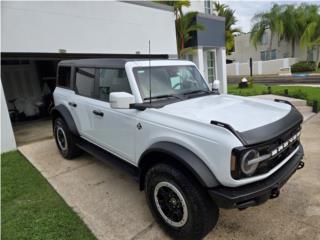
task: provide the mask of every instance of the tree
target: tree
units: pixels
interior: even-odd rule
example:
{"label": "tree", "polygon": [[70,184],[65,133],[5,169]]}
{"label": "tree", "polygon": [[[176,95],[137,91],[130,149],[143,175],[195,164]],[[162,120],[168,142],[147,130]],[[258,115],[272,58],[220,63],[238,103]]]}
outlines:
{"label": "tree", "polygon": [[172,6],[174,8],[174,12],[175,14],[176,20],[181,16],[183,15],[182,8],[185,7],[189,7],[190,5],[190,0],[179,0],[177,1],[155,1],[155,2],[163,4],[170,6]]}
{"label": "tree", "polygon": [[185,45],[191,38],[191,33],[199,30],[203,30],[204,28],[201,24],[195,23],[194,20],[197,14],[197,12],[189,12],[180,16],[176,21],[177,38],[178,42],[177,44],[178,46],[178,53],[180,58],[191,50],[190,48],[186,48]]}
{"label": "tree", "polygon": [[319,16],[319,5],[301,4],[300,6],[290,5],[282,5],[274,4],[270,11],[256,14],[252,20],[254,24],[251,30],[250,40],[256,48],[257,44],[261,43],[263,36],[268,28],[271,31],[270,48],[272,47],[272,39],[274,35],[278,36],[280,40],[284,39],[289,42],[291,42],[291,57],[295,57],[295,47],[298,42],[301,47],[305,47],[309,50],[315,48],[317,49],[317,60],[319,57],[319,37],[320,33]]}
{"label": "tree", "polygon": [[185,14],[183,13],[182,8],[185,7],[189,7],[190,5],[190,1],[188,0],[180,0],[178,1],[155,1],[159,3],[168,5],[173,7],[174,8],[174,12],[176,19],[176,30],[177,38],[178,54],[180,59],[184,54],[185,54],[191,50],[190,48],[186,48],[185,45],[191,38],[191,33],[199,30],[203,30],[205,28],[200,24],[199,24],[194,21],[197,14],[197,12],[189,12]]}
{"label": "tree", "polygon": [[284,27],[282,32],[281,35],[281,39],[284,39],[283,38],[289,42],[291,41],[291,57],[295,57],[295,48],[297,40],[299,40],[303,30],[301,24],[301,18],[299,18],[299,10],[293,5],[284,5],[283,8],[284,9],[282,13],[281,14],[281,20]]}
{"label": "tree", "polygon": [[305,24],[303,33],[302,34],[300,41],[300,46],[303,48],[307,47],[307,50],[311,50],[316,49],[317,51],[316,63],[316,67],[319,68],[320,58],[320,23],[319,6],[315,5],[302,5],[299,10],[300,14],[299,15],[299,20],[301,24]]}
{"label": "tree", "polygon": [[236,33],[240,33],[242,31],[238,28],[233,28],[233,26],[237,21],[234,15],[235,12],[236,11],[229,8],[228,5],[222,4],[221,4],[218,2],[214,2],[214,10],[217,12],[218,16],[222,16],[225,17],[225,34],[226,48],[227,54],[230,54],[234,49],[234,36]]}
{"label": "tree", "polygon": [[272,48],[272,42],[274,35],[277,35],[278,37],[282,37],[284,31],[284,27],[282,19],[282,7],[275,3],[269,12],[262,12],[255,15],[252,20],[254,24],[251,30],[250,40],[256,48],[258,44],[261,44],[264,35],[268,29],[270,30],[271,34],[269,47]]}

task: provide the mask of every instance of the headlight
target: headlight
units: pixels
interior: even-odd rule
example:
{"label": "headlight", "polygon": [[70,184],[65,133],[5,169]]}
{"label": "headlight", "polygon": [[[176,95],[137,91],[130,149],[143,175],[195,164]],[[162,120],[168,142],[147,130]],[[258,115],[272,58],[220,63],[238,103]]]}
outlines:
{"label": "headlight", "polygon": [[248,176],[249,176],[253,175],[257,168],[259,164],[259,162],[253,161],[251,160],[258,159],[259,157],[259,152],[253,149],[248,151],[242,156],[241,161],[241,169],[244,174]]}

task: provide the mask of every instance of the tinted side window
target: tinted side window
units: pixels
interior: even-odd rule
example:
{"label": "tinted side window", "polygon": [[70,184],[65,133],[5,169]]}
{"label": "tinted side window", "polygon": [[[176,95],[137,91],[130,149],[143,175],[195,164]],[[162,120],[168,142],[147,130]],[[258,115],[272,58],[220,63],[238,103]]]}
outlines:
{"label": "tinted side window", "polygon": [[66,87],[69,88],[70,86],[71,67],[65,67],[61,66],[60,68],[59,66],[58,75],[58,86]]}
{"label": "tinted side window", "polygon": [[93,68],[77,68],[76,71],[76,77],[75,84],[76,92],[80,95],[82,95],[88,97],[94,97],[94,91],[95,73],[95,69]]}
{"label": "tinted side window", "polygon": [[111,92],[124,92],[131,93],[131,89],[126,75],[125,69],[117,69],[106,68],[102,69],[99,69],[100,76],[99,79],[99,94],[98,98],[109,102],[109,97]]}

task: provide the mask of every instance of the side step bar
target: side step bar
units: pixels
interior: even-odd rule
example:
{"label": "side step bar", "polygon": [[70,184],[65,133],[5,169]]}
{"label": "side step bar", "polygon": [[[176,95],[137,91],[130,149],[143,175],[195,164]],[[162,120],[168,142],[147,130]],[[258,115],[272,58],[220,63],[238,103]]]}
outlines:
{"label": "side step bar", "polygon": [[83,139],[78,139],[76,145],[81,149],[98,159],[104,162],[108,162],[122,169],[126,172],[130,174],[138,181],[139,179],[139,169],[135,166],[116,156],[97,146]]}

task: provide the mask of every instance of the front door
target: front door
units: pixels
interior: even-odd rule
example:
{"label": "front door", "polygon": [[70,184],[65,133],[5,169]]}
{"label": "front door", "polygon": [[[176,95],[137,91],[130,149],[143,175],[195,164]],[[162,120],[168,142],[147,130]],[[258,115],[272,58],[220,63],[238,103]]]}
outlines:
{"label": "front door", "polygon": [[97,78],[96,82],[97,88],[97,95],[96,99],[92,101],[92,106],[90,109],[92,118],[93,130],[91,134],[96,143],[110,152],[132,163],[135,161],[135,134],[137,130],[136,123],[136,114],[137,110],[131,109],[111,109],[109,102],[109,97],[111,92],[126,92],[131,93],[131,91],[127,77],[124,69],[120,68],[102,68],[97,70]]}
{"label": "front door", "polygon": [[211,50],[207,51],[207,71],[208,83],[210,84],[214,83],[212,82],[217,79],[217,75],[216,70],[217,69],[216,64],[216,51],[214,50]]}

